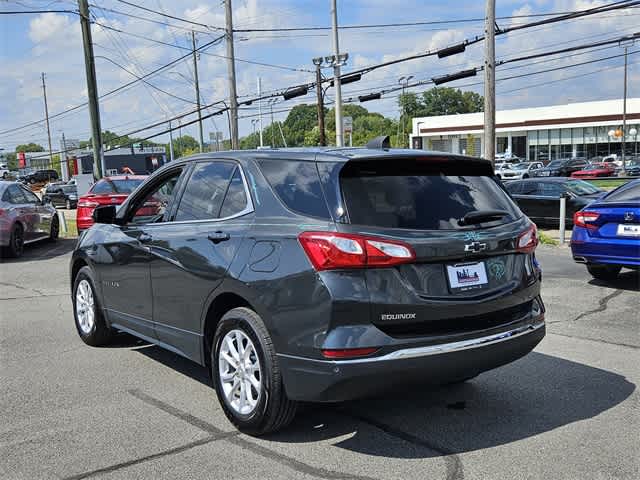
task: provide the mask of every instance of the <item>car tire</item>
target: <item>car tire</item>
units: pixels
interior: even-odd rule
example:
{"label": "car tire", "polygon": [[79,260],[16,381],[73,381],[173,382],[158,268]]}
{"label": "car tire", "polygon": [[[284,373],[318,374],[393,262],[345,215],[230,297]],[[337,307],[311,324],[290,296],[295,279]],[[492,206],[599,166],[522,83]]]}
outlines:
{"label": "car tire", "polygon": [[72,294],[72,300],[75,325],[79,335],[83,342],[91,346],[103,346],[109,343],[113,335],[113,330],[107,326],[96,292],[93,274],[90,268],[86,266],[80,269],[74,280]]}
{"label": "car tire", "polygon": [[4,172],[2,178],[6,180],[8,177],[8,173],[6,172]]}
{"label": "car tire", "polygon": [[612,265],[587,265],[587,269],[590,274],[595,278],[601,280],[611,280],[616,279],[621,270],[621,267]]}
{"label": "car tire", "polygon": [[501,175],[500,174],[496,174],[496,177],[499,179],[501,179]]}
{"label": "car tire", "polygon": [[65,204],[65,208],[68,210],[72,209],[71,208],[71,204],[70,200],[66,200]]}
{"label": "car tire", "polygon": [[527,174],[523,174],[522,178],[525,179],[529,178],[530,176]]}
{"label": "car tire", "polygon": [[50,231],[49,240],[51,241],[55,241],[58,239],[59,235],[59,226],[60,228],[59,219],[56,211],[56,214],[52,217]]}
{"label": "car tire", "polygon": [[[213,339],[211,353],[211,373],[218,399],[228,420],[239,430],[250,435],[261,435],[282,429],[292,421],[297,409],[297,402],[287,399],[274,346],[266,327],[259,315],[249,308],[241,307],[230,310],[224,315],[218,325]],[[238,361],[241,354],[240,349],[243,353],[248,352],[248,356],[241,365]],[[233,354],[234,349],[238,357]],[[234,368],[234,361],[238,367]]]}
{"label": "car tire", "polygon": [[12,228],[10,235],[9,244],[6,248],[7,256],[14,258],[18,258],[21,257],[24,251],[24,229],[20,224],[16,223]]}

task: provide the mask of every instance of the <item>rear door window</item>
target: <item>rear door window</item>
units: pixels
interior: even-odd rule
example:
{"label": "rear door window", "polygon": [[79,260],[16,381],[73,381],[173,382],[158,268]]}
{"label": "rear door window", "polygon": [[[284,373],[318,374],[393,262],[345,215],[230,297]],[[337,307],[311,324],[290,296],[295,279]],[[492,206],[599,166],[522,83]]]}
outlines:
{"label": "rear door window", "polygon": [[390,228],[430,230],[460,229],[458,221],[468,213],[480,211],[501,210],[507,213],[499,222],[506,223],[522,216],[507,194],[484,170],[458,165],[423,165],[419,163],[401,165],[387,163],[381,166],[377,161],[359,161],[349,163],[341,172],[340,183],[350,222],[356,224]]}
{"label": "rear door window", "polygon": [[326,219],[330,218],[329,212],[324,197],[318,173],[315,162],[310,162],[291,160],[270,160],[259,161],[260,167],[267,180],[279,198],[288,209],[304,215]]}
{"label": "rear door window", "polygon": [[232,175],[236,167],[233,163],[225,162],[203,162],[196,165],[188,181],[178,207],[175,217],[175,221],[203,220],[218,218]]}

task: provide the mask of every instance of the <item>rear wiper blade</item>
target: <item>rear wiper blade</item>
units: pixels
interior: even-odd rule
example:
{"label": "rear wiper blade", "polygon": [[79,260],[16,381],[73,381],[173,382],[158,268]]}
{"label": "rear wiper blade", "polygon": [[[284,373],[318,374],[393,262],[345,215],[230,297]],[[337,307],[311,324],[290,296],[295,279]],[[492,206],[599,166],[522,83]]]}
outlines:
{"label": "rear wiper blade", "polygon": [[476,224],[488,221],[494,221],[509,215],[509,212],[502,210],[485,210],[481,211],[477,211],[468,213],[458,220],[458,225],[467,225]]}

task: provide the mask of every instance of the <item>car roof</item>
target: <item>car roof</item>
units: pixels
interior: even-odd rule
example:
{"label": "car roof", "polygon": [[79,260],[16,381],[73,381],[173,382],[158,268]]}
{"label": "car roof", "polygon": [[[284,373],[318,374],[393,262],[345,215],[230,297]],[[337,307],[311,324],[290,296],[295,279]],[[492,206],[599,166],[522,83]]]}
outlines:
{"label": "car roof", "polygon": [[110,176],[107,176],[102,178],[109,180],[119,180],[138,179],[143,180],[147,178],[149,176],[147,175],[114,175]]}
{"label": "car roof", "polygon": [[249,150],[237,150],[197,154],[179,160],[185,162],[216,158],[222,159],[227,158],[233,159],[250,158],[261,160],[273,159],[282,160],[302,160],[324,162],[344,162],[361,159],[368,159],[411,158],[419,157],[424,158],[439,158],[446,157],[450,159],[475,163],[479,162],[489,164],[487,160],[473,157],[443,152],[413,149],[375,149],[363,147],[294,147],[292,148],[276,148]]}
{"label": "car roof", "polygon": [[561,183],[572,180],[580,180],[578,179],[567,177],[533,177],[535,178],[531,178],[519,180],[514,180],[516,181],[527,182],[540,181],[544,182]]}

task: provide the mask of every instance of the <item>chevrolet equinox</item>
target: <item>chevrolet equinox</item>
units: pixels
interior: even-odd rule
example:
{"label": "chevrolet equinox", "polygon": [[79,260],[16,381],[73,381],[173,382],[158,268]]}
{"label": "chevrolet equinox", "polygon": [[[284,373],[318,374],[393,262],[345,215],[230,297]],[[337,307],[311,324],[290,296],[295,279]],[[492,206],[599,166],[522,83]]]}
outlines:
{"label": "chevrolet equinox", "polygon": [[431,384],[461,382],[526,355],[539,343],[545,334],[544,306],[540,296],[541,271],[533,253],[537,245],[536,227],[519,209],[494,176],[490,162],[446,153],[417,150],[389,150],[382,140],[365,148],[297,149],[219,152],[199,155],[169,163],[149,177],[118,209],[111,205],[98,207],[94,213],[95,225],[81,235],[70,264],[75,325],[82,340],[92,346],[107,345],[114,332],[125,331],[208,367],[225,416],[240,430],[257,435],[281,429],[293,419],[299,401],[336,402],[360,397],[414,381]]}

